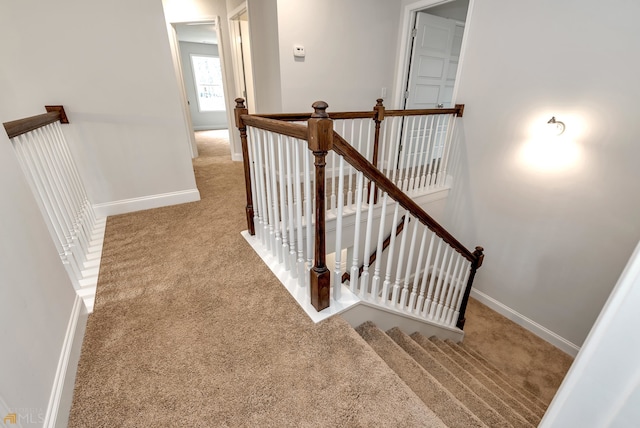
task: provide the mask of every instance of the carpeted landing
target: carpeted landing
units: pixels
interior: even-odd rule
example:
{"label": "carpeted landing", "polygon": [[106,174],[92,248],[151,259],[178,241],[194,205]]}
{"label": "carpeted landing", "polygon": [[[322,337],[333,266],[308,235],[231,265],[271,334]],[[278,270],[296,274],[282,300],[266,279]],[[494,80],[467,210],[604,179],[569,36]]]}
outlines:
{"label": "carpeted landing", "polygon": [[409,336],[396,327],[384,333],[371,322],[367,322],[355,329],[385,362],[448,427],[533,427],[537,426],[545,412],[547,405],[534,395],[516,385],[477,352],[467,345],[440,340],[435,337],[427,338],[419,333],[415,333]]}
{"label": "carpeted landing", "polygon": [[[524,394],[522,398],[493,377],[491,367],[468,362],[467,349],[391,331],[388,335],[367,324],[359,329],[366,341],[339,316],[314,325],[240,235],[246,227],[242,163],[232,162],[224,134],[204,132],[196,134],[201,156],[193,162],[202,201],[108,218],[95,309],[88,319],[76,381],[69,427],[84,427],[417,427],[530,426],[537,422],[545,407]],[[513,369],[535,391],[537,380],[516,362]],[[561,367],[542,390],[557,388],[566,370]],[[483,342],[483,334],[498,325],[489,317],[482,330],[474,332],[475,340]],[[502,355],[494,351],[492,362],[509,364],[511,347]],[[467,324],[473,324],[475,302],[470,307]]]}

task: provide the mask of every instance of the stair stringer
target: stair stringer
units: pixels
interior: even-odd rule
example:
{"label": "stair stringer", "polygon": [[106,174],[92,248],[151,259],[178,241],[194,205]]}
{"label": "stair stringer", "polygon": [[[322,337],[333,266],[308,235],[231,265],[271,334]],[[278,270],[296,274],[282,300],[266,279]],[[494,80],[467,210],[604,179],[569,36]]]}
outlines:
{"label": "stair stringer", "polygon": [[428,337],[435,336],[443,340],[448,339],[456,343],[462,341],[464,335],[464,331],[456,327],[452,327],[446,326],[405,313],[401,313],[381,305],[361,300],[356,304],[342,311],[340,314],[351,326],[355,328],[367,321],[371,321],[384,331],[397,327],[406,332],[418,332]]}

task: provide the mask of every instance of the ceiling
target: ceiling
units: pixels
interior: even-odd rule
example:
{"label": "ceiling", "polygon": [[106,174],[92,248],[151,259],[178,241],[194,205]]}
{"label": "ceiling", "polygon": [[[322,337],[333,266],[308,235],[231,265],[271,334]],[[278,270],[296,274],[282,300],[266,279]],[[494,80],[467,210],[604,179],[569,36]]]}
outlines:
{"label": "ceiling", "polygon": [[214,44],[218,44],[217,35],[214,22],[208,23],[184,23],[174,24],[176,31],[178,40],[188,42]]}

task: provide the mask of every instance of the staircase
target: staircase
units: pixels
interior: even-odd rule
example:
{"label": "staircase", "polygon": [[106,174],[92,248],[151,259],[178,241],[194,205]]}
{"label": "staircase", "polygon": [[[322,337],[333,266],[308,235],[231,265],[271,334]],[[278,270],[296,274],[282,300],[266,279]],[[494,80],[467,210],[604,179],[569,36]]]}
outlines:
{"label": "staircase", "polygon": [[469,346],[462,343],[457,344],[448,340],[441,340],[435,337],[428,338],[420,333],[415,333],[409,336],[396,327],[384,332],[371,322],[366,322],[355,329],[382,359],[416,394],[435,415],[448,427],[534,427],[538,425],[547,407],[542,401],[527,391],[515,385],[502,373]]}

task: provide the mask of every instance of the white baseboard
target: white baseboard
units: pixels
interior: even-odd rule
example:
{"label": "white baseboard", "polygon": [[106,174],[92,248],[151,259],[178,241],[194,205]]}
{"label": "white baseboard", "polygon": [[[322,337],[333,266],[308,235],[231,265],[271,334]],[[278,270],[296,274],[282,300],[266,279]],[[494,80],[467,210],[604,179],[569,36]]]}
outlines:
{"label": "white baseboard", "polygon": [[495,311],[558,348],[564,352],[574,357],[578,354],[580,347],[571,342],[523,315],[482,292],[472,288],[471,292],[471,296]]}
{"label": "white baseboard", "polygon": [[232,161],[243,161],[243,158],[242,154],[234,153],[232,153],[231,157]]}
{"label": "white baseboard", "polygon": [[87,311],[80,296],[76,296],[72,309],[57,368],[43,427],[47,428],[62,427],[66,427],[72,402],[76,371],[80,356],[82,343],[86,326],[87,318]]}
{"label": "white baseboard", "polygon": [[185,203],[192,202],[200,200],[200,192],[196,189],[168,193],[129,199],[105,203],[97,204],[93,206],[96,217],[105,217],[111,215],[115,215],[144,210]]}

